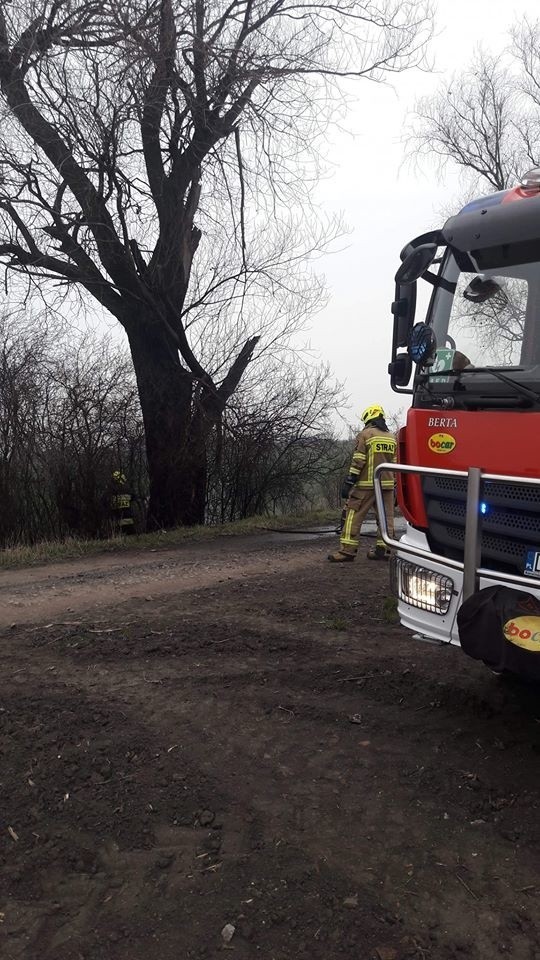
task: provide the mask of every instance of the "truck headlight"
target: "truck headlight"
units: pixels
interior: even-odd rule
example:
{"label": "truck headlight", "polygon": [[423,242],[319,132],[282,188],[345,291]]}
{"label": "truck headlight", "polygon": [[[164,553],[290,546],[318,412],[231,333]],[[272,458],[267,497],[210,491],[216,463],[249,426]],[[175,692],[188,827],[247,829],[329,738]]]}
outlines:
{"label": "truck headlight", "polygon": [[454,590],[454,583],[452,579],[415,563],[408,561],[394,555],[391,564],[391,581],[393,594],[399,599],[412,606],[442,615],[447,615]]}

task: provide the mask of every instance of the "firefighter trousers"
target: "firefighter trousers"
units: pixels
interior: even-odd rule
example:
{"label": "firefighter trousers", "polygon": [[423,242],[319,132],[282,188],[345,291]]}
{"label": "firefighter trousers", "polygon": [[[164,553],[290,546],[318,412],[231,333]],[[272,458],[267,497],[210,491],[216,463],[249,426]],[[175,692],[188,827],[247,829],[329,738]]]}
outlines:
{"label": "firefighter trousers", "polygon": [[[365,488],[353,487],[346,503],[346,517],[340,539],[340,553],[355,556],[357,552],[362,524],[371,508],[375,511],[377,518],[377,538],[376,542],[378,546],[384,546],[375,501],[375,496],[373,488]],[[383,496],[388,532],[393,538],[394,532],[394,488],[383,490]]]}

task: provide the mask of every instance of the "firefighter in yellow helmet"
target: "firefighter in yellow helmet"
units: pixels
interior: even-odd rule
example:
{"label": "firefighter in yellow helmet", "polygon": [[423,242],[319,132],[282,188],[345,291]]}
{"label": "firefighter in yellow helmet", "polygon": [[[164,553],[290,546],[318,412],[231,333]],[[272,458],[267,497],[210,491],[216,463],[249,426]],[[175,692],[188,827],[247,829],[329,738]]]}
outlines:
{"label": "firefighter in yellow helmet", "polygon": [[[345,518],[340,538],[340,550],[328,556],[329,562],[353,562],[358,549],[360,531],[364,520],[370,509],[375,509],[374,478],[375,469],[380,463],[396,461],[397,441],[388,429],[383,408],[375,404],[366,408],[361,417],[365,427],[357,436],[348,478],[344,482],[342,493],[347,497]],[[394,498],[394,475],[388,471],[383,473],[382,480],[383,495],[389,533],[393,536]],[[368,559],[385,560],[388,556],[381,535],[379,522],[377,522],[377,537],[375,546],[368,551]]]}
{"label": "firefighter in yellow helmet", "polygon": [[128,486],[127,479],[124,473],[119,470],[115,470],[112,474],[112,487],[111,504],[113,523],[114,527],[120,530],[121,533],[131,534],[135,532],[135,525],[132,510],[133,498]]}

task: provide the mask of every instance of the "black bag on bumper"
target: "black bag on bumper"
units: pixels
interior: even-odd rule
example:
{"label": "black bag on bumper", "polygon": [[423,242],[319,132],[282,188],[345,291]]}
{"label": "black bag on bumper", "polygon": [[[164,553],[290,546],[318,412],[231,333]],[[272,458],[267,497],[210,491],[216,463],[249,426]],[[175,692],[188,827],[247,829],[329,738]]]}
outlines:
{"label": "black bag on bumper", "polygon": [[483,661],[493,669],[499,671],[507,670],[534,680],[540,680],[540,601],[530,594],[501,586],[495,586],[478,591],[464,603],[458,612],[457,620],[460,642],[463,650],[472,658]]}

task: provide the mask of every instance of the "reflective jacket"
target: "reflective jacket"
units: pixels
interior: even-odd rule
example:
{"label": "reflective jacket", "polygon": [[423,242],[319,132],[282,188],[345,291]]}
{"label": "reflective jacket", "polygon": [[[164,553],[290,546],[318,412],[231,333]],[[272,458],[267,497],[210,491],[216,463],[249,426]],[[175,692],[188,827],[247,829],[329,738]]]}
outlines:
{"label": "reflective jacket", "polygon": [[[373,488],[375,468],[380,464],[386,462],[396,462],[397,454],[397,441],[393,434],[374,427],[367,426],[364,430],[359,433],[356,439],[356,443],[349,474],[356,479],[355,486],[361,488]],[[388,471],[384,471],[381,478],[383,489],[389,489],[394,487],[394,475]]]}

